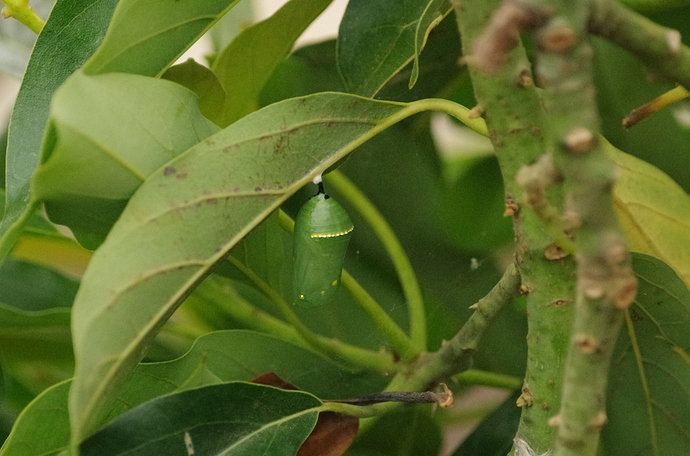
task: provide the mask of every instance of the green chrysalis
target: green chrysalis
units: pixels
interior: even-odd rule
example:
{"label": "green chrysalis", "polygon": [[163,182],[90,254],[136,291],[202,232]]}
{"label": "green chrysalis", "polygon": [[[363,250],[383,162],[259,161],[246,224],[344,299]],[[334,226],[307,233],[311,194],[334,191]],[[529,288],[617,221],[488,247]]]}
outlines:
{"label": "green chrysalis", "polygon": [[332,198],[325,194],[322,183],[319,183],[318,193],[307,201],[297,215],[294,232],[294,281],[295,301],[301,305],[309,307],[328,303],[333,299],[340,283],[343,264],[353,225],[345,209]]}

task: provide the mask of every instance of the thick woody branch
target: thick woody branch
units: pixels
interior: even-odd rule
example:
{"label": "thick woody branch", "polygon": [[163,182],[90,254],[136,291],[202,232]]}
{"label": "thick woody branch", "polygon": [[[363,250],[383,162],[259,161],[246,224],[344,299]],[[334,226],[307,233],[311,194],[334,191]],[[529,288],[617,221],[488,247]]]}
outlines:
{"label": "thick woody branch", "polygon": [[590,11],[588,2],[569,2],[564,0],[556,3],[559,9],[534,34],[537,51],[537,77],[544,90],[543,97],[550,124],[551,139],[554,149],[554,164],[559,174],[563,176],[567,202],[564,215],[574,227],[578,263],[575,319],[565,371],[563,394],[560,411],[550,422],[559,428],[554,448],[554,456],[592,456],[596,454],[600,431],[606,421],[605,396],[609,364],[625,308],[633,301],[636,291],[636,284],[624,240],[613,212],[611,193],[615,175],[613,167],[604,155],[598,143],[599,122],[594,95],[591,65],[592,50],[586,38],[587,26]]}

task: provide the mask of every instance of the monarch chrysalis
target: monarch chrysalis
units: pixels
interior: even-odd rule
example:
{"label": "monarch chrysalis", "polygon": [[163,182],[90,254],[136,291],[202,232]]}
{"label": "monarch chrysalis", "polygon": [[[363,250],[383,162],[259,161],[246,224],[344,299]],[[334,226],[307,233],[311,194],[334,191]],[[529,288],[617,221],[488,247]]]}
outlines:
{"label": "monarch chrysalis", "polygon": [[294,232],[294,281],[295,301],[304,306],[314,306],[331,302],[336,292],[340,281],[344,259],[353,225],[345,209],[332,198],[325,194],[322,183],[319,183],[318,193],[307,201],[297,215]]}

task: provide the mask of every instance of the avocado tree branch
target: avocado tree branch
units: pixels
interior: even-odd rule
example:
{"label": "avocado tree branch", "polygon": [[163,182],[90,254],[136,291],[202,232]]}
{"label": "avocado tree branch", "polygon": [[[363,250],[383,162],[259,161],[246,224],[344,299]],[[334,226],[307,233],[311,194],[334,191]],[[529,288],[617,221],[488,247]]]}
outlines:
{"label": "avocado tree branch", "polygon": [[543,89],[543,104],[549,120],[549,141],[554,150],[553,161],[555,169],[562,177],[566,200],[562,218],[575,235],[577,266],[577,294],[573,327],[564,375],[563,393],[559,413],[549,421],[558,429],[554,450],[554,456],[596,456],[600,430],[606,422],[605,397],[610,361],[626,307],[633,301],[637,288],[625,242],[614,213],[611,194],[615,175],[613,166],[604,154],[598,139],[600,124],[596,104],[591,64],[593,52],[587,38],[587,28],[590,12],[590,2],[522,0],[526,11],[539,11],[540,25],[532,29],[536,50],[536,76]]}
{"label": "avocado tree branch", "polygon": [[[524,442],[537,454],[543,454],[552,448],[556,430],[548,422],[561,400],[563,367],[567,352],[575,296],[574,263],[572,255],[553,255],[555,242],[566,238],[562,231],[554,236],[554,229],[558,224],[547,220],[532,203],[530,193],[518,181],[518,173],[524,168],[536,164],[548,150],[544,138],[547,133],[540,99],[533,83],[531,65],[519,40],[520,28],[537,26],[545,19],[515,4],[493,0],[455,0],[454,4],[465,55],[479,108],[485,118],[503,177],[506,200],[506,215],[512,215],[515,234],[516,263],[522,278],[522,288],[526,295],[528,322],[527,344],[528,352],[527,366],[519,406],[524,407],[515,440]],[[544,196],[544,210],[560,212],[563,206],[562,186],[552,184]]]}

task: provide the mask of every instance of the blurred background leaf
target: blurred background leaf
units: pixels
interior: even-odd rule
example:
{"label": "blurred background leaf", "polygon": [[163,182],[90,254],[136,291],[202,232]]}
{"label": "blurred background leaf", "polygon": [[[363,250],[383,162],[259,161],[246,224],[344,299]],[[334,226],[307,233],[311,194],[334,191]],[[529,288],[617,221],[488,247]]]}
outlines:
{"label": "blurred background leaf", "polygon": [[621,333],[614,354],[610,374],[607,411],[609,420],[602,432],[602,444],[606,455],[640,454],[649,455],[684,454],[690,446],[690,395],[687,390],[690,383],[690,291],[669,266],[654,257],[641,254],[633,254],[633,266],[639,282],[638,295],[626,318],[627,327]]}

